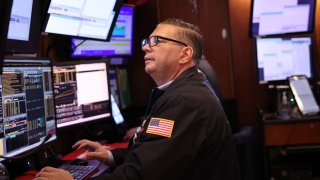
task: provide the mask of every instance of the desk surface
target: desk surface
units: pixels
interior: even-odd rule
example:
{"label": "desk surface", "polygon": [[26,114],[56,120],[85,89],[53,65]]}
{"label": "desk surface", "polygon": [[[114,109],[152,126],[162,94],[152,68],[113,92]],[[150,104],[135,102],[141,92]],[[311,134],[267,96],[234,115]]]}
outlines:
{"label": "desk surface", "polygon": [[320,121],[320,117],[319,115],[316,115],[312,116],[305,116],[293,117],[289,119],[283,120],[285,119],[279,119],[275,117],[269,116],[271,117],[265,116],[264,115],[262,120],[264,124],[274,124],[278,123],[280,124],[285,123],[283,124],[288,123],[297,123],[301,122],[316,121]]}

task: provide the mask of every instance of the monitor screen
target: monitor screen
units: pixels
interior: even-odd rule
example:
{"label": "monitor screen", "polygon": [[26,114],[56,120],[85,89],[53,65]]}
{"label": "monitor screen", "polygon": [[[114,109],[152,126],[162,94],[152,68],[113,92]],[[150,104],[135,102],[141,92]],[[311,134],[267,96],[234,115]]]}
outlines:
{"label": "monitor screen", "polygon": [[107,118],[111,116],[110,97],[109,93],[108,76],[107,66],[106,61],[102,60],[98,61],[78,61],[75,63],[64,63],[53,65],[54,81],[55,107],[56,108],[57,124],[58,128],[87,122]]}
{"label": "monitor screen", "polygon": [[51,61],[47,59],[21,58],[6,58],[4,60],[2,69],[3,73],[0,79],[0,98],[1,102],[0,107],[0,149],[1,155],[12,156],[23,153],[40,145],[44,139],[48,134],[52,135],[49,141],[56,139],[56,121],[55,119],[52,83],[53,78]]}
{"label": "monitor screen", "polygon": [[7,38],[8,38],[6,47],[6,51],[10,53],[31,53],[33,54],[37,52],[40,39],[41,21],[41,0],[13,0],[13,4],[11,12],[11,16]]}
{"label": "monitor screen", "polygon": [[112,116],[115,123],[115,124],[119,125],[118,124],[124,123],[124,118],[120,110],[118,105],[115,100],[112,94],[111,95],[111,100]]}
{"label": "monitor screen", "polygon": [[252,8],[251,31],[252,36],[263,36],[280,34],[295,33],[301,33],[312,32],[314,23],[315,11],[315,0],[298,0],[292,1],[270,0],[253,0]]}
{"label": "monitor screen", "polygon": [[120,10],[120,12],[116,22],[116,24],[113,30],[110,42],[97,41],[91,40],[85,40],[74,38],[72,40],[72,48],[73,50],[72,57],[91,57],[114,56],[127,56],[132,54],[132,46],[133,24],[133,19],[134,11],[133,6],[123,5]]}
{"label": "monitor screen", "polygon": [[295,75],[305,75],[309,78],[313,77],[312,76],[311,64],[312,60],[312,41],[311,37],[297,37],[293,38],[257,38],[256,41],[257,65],[258,79],[259,83],[264,83],[270,81],[277,81],[286,80],[288,76]]}
{"label": "monitor screen", "polygon": [[112,31],[114,27],[116,19],[119,13],[122,4],[122,0],[57,0],[51,0],[47,12],[48,16],[45,27],[45,32],[48,33],[78,37],[89,38],[109,41],[111,36]]}

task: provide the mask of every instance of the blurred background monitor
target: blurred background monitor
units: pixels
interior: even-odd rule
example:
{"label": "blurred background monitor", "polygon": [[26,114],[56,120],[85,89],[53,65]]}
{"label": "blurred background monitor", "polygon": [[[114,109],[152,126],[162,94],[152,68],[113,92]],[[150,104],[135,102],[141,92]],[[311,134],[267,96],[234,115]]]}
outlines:
{"label": "blurred background monitor", "polygon": [[0,111],[0,149],[1,155],[12,156],[28,151],[39,146],[48,134],[52,135],[48,141],[56,140],[56,122],[54,110],[52,69],[51,61],[47,59],[37,59],[26,57],[17,58],[13,57],[9,58],[7,56],[4,60],[2,69],[3,73],[0,80],[0,97],[1,102]]}
{"label": "blurred background monitor", "polygon": [[251,36],[262,36],[282,34],[295,33],[309,33],[313,31],[314,22],[315,16],[315,6],[316,0],[297,0],[293,1],[265,0],[253,0],[252,3]]}
{"label": "blurred background monitor", "polygon": [[28,53],[33,54],[37,52],[40,39],[41,23],[41,6],[42,0],[13,0],[13,4],[11,12],[11,15],[7,39],[6,51],[9,53]]}
{"label": "blurred background monitor", "polygon": [[111,117],[111,110],[109,90],[107,64],[105,60],[92,60],[90,61],[81,61],[56,64],[53,66],[54,80],[55,105],[57,117],[57,126],[58,128],[86,123]]}
{"label": "blurred background monitor", "polygon": [[109,66],[109,85],[110,93],[112,96],[114,100],[118,106],[120,105],[119,88],[117,76],[117,68],[112,66]]}
{"label": "blurred background monitor", "polygon": [[309,78],[313,77],[312,76],[312,71],[311,67],[312,63],[312,39],[309,35],[305,37],[279,38],[256,38],[256,55],[257,65],[258,79],[259,83],[264,83],[272,81],[280,81],[287,80],[287,76],[298,75],[305,75]]}
{"label": "blurred background monitor", "polygon": [[133,26],[133,22],[134,10],[133,6],[127,5],[123,5],[120,10],[120,12],[116,22],[116,24],[113,30],[110,42],[97,41],[93,40],[87,40],[72,38],[72,51],[73,49],[72,57],[91,57],[114,56],[127,56],[132,55],[132,46]]}
{"label": "blurred background monitor", "polygon": [[6,43],[8,30],[10,17],[11,9],[13,2],[12,4],[12,0],[1,0],[0,3],[0,39],[0,63],[2,59],[4,54]]}
{"label": "blurred background monitor", "polygon": [[111,100],[112,116],[114,121],[116,125],[123,123],[124,123],[124,118],[117,103],[116,102],[112,94],[111,95]]}
{"label": "blurred background monitor", "polygon": [[48,7],[47,16],[47,20],[45,24],[44,32],[48,33],[78,37],[95,39],[109,41],[111,37],[111,34],[113,29],[122,4],[122,0],[51,0]]}

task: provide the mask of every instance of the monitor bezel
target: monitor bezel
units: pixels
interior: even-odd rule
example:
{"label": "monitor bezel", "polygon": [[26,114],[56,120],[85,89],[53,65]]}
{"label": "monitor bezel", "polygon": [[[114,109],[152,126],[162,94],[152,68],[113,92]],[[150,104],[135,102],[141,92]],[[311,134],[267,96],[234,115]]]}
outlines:
{"label": "monitor bezel", "polygon": [[[57,66],[63,66],[83,64],[103,63],[105,63],[106,67],[107,79],[108,86],[108,90],[109,104],[108,102],[109,115],[106,117],[98,118],[90,120],[85,121],[83,122],[79,122],[72,124],[67,125],[59,126],[57,122],[56,123],[58,131],[60,129],[65,129],[80,126],[90,124],[97,122],[103,121],[107,120],[112,119],[111,100],[110,88],[109,75],[109,68],[108,59],[106,58],[102,58],[100,59],[93,59],[89,60],[83,59],[75,61],[71,61],[69,60],[53,62],[52,68],[54,71],[54,67]],[[57,110],[55,105],[55,112]],[[58,121],[57,117],[56,120],[57,121]]]}
{"label": "monitor bezel", "polygon": [[[7,60],[24,60],[39,61],[43,60],[49,62],[47,67],[50,67],[51,71],[52,81],[51,85],[53,88],[53,68],[52,63],[53,63],[51,59],[46,57],[39,57],[21,56],[15,56],[7,55],[4,57],[4,61]],[[14,157],[14,156],[27,153],[33,150],[33,149],[40,148],[39,146],[43,143],[42,142],[44,139],[48,134],[45,136],[41,138],[43,139],[38,142],[31,145],[28,146],[30,147],[25,147],[26,149],[22,152],[17,151],[5,154],[3,154],[7,157]],[[57,129],[56,114],[55,110],[54,112],[55,134],[52,135],[45,143],[45,144],[54,142],[58,140]],[[2,71],[4,66],[0,67],[1,71]],[[53,104],[55,107],[55,105],[53,100]],[[4,159],[0,159],[1,162]]]}
{"label": "monitor bezel", "polygon": [[46,8],[45,9],[45,19],[42,28],[42,32],[49,35],[56,36],[74,37],[81,39],[90,40],[106,41],[110,41],[112,33],[111,29],[113,29],[116,23],[116,21],[118,17],[120,10],[122,3],[123,5],[123,0],[116,0],[116,2],[113,11],[114,9],[115,14],[110,27],[108,34],[105,39],[101,39],[89,37],[78,36],[66,35],[67,34],[50,33],[45,31],[48,23],[49,17],[50,19],[50,15],[48,12],[51,2],[51,0],[48,0],[48,3]]}
{"label": "monitor bezel", "polygon": [[249,37],[257,38],[270,37],[281,35],[297,35],[297,36],[306,34],[307,33],[313,33],[315,28],[316,12],[316,0],[312,0],[313,2],[313,8],[310,12],[309,23],[311,19],[311,29],[306,31],[289,32],[285,33],[276,33],[272,34],[260,35],[259,34],[255,35],[253,31],[253,18],[254,4],[256,1],[257,0],[252,0],[251,3],[250,13],[249,26]]}
{"label": "monitor bezel", "polygon": [[12,54],[24,54],[22,53],[34,54],[38,52],[39,45],[40,41],[41,23],[41,14],[42,0],[33,0],[32,10],[30,26],[29,39],[28,41],[19,40],[11,39],[7,39],[6,50],[7,53]]}
{"label": "monitor bezel", "polygon": [[[73,59],[82,59],[84,58],[93,59],[105,57],[128,57],[133,55],[133,42],[134,26],[135,8],[135,6],[130,4],[122,4],[121,8],[123,7],[127,8],[131,8],[132,12],[132,24],[131,29],[130,46],[130,53],[125,53],[109,55],[84,55],[82,54],[78,55],[74,55],[74,45],[75,47],[74,40],[76,39],[80,40],[84,40],[86,39],[75,38],[71,38],[71,51],[70,57]],[[110,41],[105,42],[103,43],[108,43],[112,42],[112,32],[111,34]],[[116,20],[117,23],[117,20],[120,15],[120,13],[121,9],[120,8],[119,14]],[[95,41],[97,40],[92,40]],[[88,40],[90,40],[89,38]]]}
{"label": "monitor bezel", "polygon": [[266,37],[262,37],[256,38],[252,41],[254,41],[253,45],[254,47],[254,62],[255,64],[254,69],[256,76],[256,82],[261,85],[264,84],[280,85],[287,84],[287,78],[286,78],[279,80],[268,80],[260,81],[259,78],[259,73],[258,60],[257,43],[258,39],[271,39],[276,38],[283,39],[302,38],[310,38],[311,42],[310,49],[309,47],[310,53],[310,77],[307,78],[311,81],[314,77],[314,72],[313,68],[314,60],[314,38],[312,35],[308,34],[300,34],[298,35],[292,36],[286,35],[288,36],[283,36],[279,37],[279,36]]}

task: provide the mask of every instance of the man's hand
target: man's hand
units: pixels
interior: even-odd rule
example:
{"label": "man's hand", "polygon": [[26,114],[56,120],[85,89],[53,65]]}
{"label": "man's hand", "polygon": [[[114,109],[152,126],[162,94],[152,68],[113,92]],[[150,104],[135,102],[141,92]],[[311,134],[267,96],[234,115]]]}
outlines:
{"label": "man's hand", "polygon": [[38,173],[34,179],[35,180],[62,180],[60,179],[67,180],[74,180],[73,176],[67,171],[64,171],[66,170],[50,167],[43,167],[39,173]]}
{"label": "man's hand", "polygon": [[85,140],[85,139],[77,142],[71,147],[77,149],[85,148],[90,150],[86,153],[86,156],[89,158],[96,159],[104,163],[108,163],[108,150],[111,148],[109,147],[104,146],[97,142],[89,141],[91,140]]}

